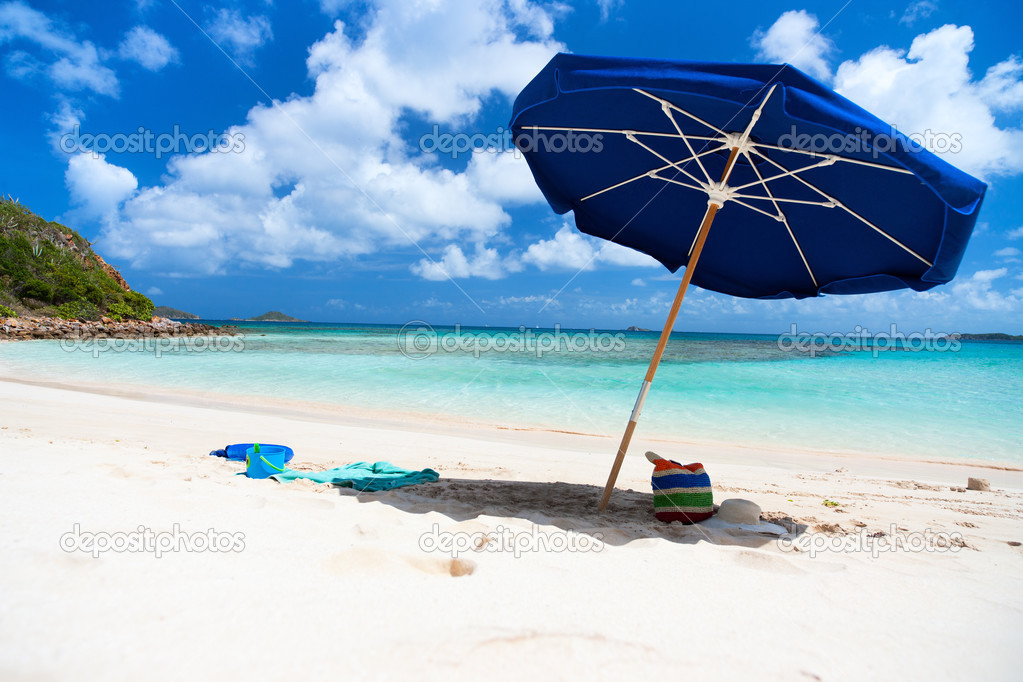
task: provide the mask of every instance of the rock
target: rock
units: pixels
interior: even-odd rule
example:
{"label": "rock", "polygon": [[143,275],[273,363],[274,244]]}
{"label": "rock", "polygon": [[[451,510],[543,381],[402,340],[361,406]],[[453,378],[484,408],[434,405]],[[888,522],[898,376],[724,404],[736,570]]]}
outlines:
{"label": "rock", "polygon": [[125,291],[131,291],[130,287],[119,272],[105,261],[99,254],[93,253],[98,265]]}
{"label": "rock", "polygon": [[99,321],[73,320],[39,317],[26,317],[22,318],[4,318],[0,326],[0,339],[22,340],[33,339],[69,338],[75,339],[109,337],[118,338],[143,338],[156,337],[163,338],[193,336],[210,336],[233,335],[240,332],[236,329],[217,328],[202,324],[183,324],[163,318],[154,318],[149,321],[128,320],[117,322],[105,316]]}
{"label": "rock", "polygon": [[967,487],[968,490],[981,491],[990,491],[990,485],[988,479],[969,477]]}

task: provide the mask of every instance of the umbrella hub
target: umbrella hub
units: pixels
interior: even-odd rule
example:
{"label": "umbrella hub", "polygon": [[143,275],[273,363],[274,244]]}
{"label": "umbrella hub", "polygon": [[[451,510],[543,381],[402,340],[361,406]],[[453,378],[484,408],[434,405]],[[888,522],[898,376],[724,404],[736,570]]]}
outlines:
{"label": "umbrella hub", "polygon": [[708,200],[708,205],[714,205],[719,209],[723,207],[725,202],[731,199],[734,192],[726,183],[719,182],[711,185],[706,189]]}
{"label": "umbrella hub", "polygon": [[738,154],[744,158],[750,150],[755,148],[755,143],[748,133],[740,132],[726,132],[722,137],[721,142],[727,145],[728,149],[733,149],[738,148]]}

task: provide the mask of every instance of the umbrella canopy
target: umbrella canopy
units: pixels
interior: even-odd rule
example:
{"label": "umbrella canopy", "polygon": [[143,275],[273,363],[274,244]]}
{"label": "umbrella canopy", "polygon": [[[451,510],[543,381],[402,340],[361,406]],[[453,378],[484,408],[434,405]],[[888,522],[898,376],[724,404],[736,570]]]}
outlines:
{"label": "umbrella canopy", "polygon": [[647,253],[673,271],[687,267],[635,405],[600,504],[605,508],[688,284],[735,296],[770,299],[870,293],[908,288],[923,292],[955,277],[987,186],[931,153],[884,122],[791,66],[643,60],[558,54],[516,98],[510,127],[540,189],[556,213],[573,212],[580,231]]}
{"label": "umbrella canopy", "polygon": [[[635,60],[558,54],[526,87],[515,102],[511,128],[542,192],[558,214],[573,210],[580,231],[645,252],[674,272],[688,263],[709,198],[728,206],[717,217],[692,283],[703,288],[746,298],[801,298],[826,294],[857,294],[907,288],[923,291],[953,279],[976,220],[986,185],[927,151],[858,106],[790,66]],[[732,148],[740,149],[725,188],[717,188]]]}

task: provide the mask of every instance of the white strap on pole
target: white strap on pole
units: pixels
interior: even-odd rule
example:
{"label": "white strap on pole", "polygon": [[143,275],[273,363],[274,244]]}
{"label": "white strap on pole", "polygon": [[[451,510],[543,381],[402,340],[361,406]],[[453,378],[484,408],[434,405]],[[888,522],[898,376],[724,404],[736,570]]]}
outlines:
{"label": "white strap on pole", "polygon": [[651,381],[644,381],[634,406],[630,420],[633,422],[637,422],[639,418],[647,395],[651,385]]}

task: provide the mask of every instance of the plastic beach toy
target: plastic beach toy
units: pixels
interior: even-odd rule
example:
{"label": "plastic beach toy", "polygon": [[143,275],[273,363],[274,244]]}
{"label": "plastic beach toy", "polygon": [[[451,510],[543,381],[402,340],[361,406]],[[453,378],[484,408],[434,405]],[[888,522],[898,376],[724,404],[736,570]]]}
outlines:
{"label": "plastic beach toy", "polygon": [[[210,456],[216,456],[223,457],[229,460],[245,461],[247,455],[247,451],[255,445],[254,443],[241,443],[229,445],[222,449],[210,452]],[[264,449],[270,447],[282,447],[285,451],[285,463],[290,462],[294,455],[293,448],[287,446],[281,445],[261,444],[260,447]]]}
{"label": "plastic beach toy", "polygon": [[246,473],[249,478],[264,479],[276,473],[281,473],[285,472],[286,448],[281,446],[267,445],[261,446],[256,443],[246,450]]}

